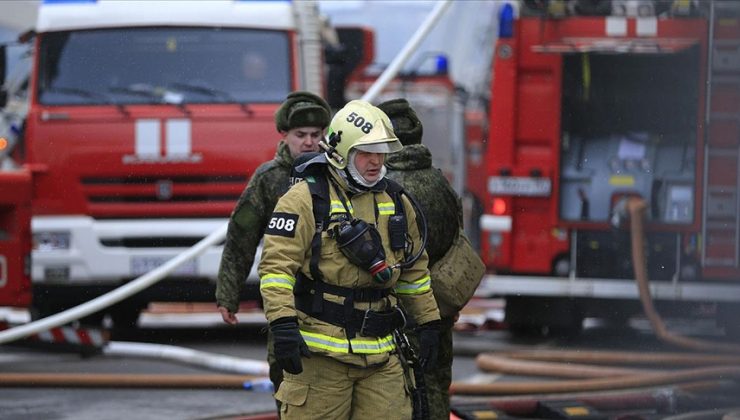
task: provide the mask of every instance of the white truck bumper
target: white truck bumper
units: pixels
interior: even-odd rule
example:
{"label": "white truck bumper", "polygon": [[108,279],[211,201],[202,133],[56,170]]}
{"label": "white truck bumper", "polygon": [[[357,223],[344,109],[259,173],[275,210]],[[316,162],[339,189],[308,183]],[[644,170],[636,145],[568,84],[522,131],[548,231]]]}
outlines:
{"label": "white truck bumper", "polygon": [[[171,219],[155,220],[149,219],[97,220],[84,216],[42,216],[33,218],[34,249],[32,253],[32,279],[35,284],[102,285],[115,285],[124,280],[135,278],[151,270],[184,251],[188,247],[156,246],[156,237],[164,241],[180,238],[202,239],[225,223],[228,219]],[[223,246],[214,246],[198,257],[185,263],[172,273],[172,277],[207,278],[215,282],[220,262]],[[152,239],[152,246],[128,247],[123,245],[127,240],[148,239]],[[44,242],[42,238],[55,238],[60,240]],[[249,278],[256,278],[255,266]]]}

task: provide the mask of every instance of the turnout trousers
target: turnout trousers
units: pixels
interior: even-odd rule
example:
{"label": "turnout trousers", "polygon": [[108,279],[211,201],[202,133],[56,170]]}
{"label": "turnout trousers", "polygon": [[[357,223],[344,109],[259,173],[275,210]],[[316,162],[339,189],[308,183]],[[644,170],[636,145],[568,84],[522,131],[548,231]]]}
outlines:
{"label": "turnout trousers", "polygon": [[356,367],[339,362],[329,357],[313,355],[309,358],[302,358],[303,370],[301,374],[295,375],[285,372],[283,381],[275,396],[280,402],[281,420],[316,420],[341,419],[364,420],[368,419],[407,420],[412,418],[412,406],[410,396],[407,391],[405,377],[397,355],[391,354],[389,362],[381,366],[365,368]]}

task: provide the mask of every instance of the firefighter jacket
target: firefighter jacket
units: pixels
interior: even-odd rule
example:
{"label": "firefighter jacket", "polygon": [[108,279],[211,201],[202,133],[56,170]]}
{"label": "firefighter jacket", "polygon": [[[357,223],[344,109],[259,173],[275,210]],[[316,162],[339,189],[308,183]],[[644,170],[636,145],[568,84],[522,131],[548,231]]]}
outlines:
{"label": "firefighter jacket", "polygon": [[281,141],[278,145],[275,157],[259,166],[240,197],[230,217],[228,228],[217,279],[216,296],[217,306],[223,306],[233,313],[238,311],[240,295],[253,264],[257,248],[277,201],[289,188],[293,159],[285,142]]}
{"label": "firefighter jacket", "polygon": [[399,152],[388,155],[385,165],[388,170],[387,177],[399,183],[417,199],[427,219],[428,229],[428,239],[426,247],[429,257],[429,267],[433,266],[436,262],[446,254],[462,226],[462,209],[460,199],[440,170],[432,166],[432,157],[428,148],[421,144],[407,145]]}
{"label": "firefighter jacket", "polygon": [[[310,278],[311,243],[316,227],[313,212],[313,204],[307,181],[303,180],[292,187],[278,202],[265,232],[262,257],[259,265],[260,289],[268,322],[287,317],[297,317],[301,334],[311,352],[328,356],[342,362],[362,367],[384,364],[395,347],[391,335],[383,337],[369,337],[358,334],[349,340],[344,328],[311,317],[296,309],[293,295],[299,273]],[[354,302],[355,309],[390,310],[400,300],[406,311],[420,324],[441,319],[431,290],[426,251],[412,266],[403,270],[395,268],[390,280],[384,284],[376,283],[369,272],[351,263],[340,251],[335,240],[324,230],[321,235],[321,254],[318,266],[327,284],[349,288],[392,288],[395,293],[374,302]],[[329,229],[341,220],[349,218],[339,195],[341,194],[352,216],[376,225],[382,240],[388,266],[403,260],[403,251],[391,251],[388,230],[388,218],[396,212],[392,196],[385,192],[385,182],[381,180],[373,190],[349,195],[346,182],[330,167],[324,176],[331,177],[338,186],[340,191],[330,183],[330,209]],[[414,255],[418,252],[421,241],[414,210],[407,198],[402,196],[407,222],[408,231],[414,246]],[[342,305],[344,298],[324,292],[324,299]]]}

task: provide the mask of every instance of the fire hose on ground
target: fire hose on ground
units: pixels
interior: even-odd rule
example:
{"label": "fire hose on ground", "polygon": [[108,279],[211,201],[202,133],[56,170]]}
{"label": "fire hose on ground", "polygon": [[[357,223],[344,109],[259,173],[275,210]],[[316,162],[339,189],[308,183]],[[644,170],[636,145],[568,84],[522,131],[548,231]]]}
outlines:
{"label": "fire hose on ground", "polygon": [[[667,372],[652,372],[618,376],[603,375],[602,377],[575,380],[555,381],[475,384],[458,382],[451,385],[450,392],[454,394],[481,395],[511,395],[576,392],[624,389],[662,385],[696,381],[723,379],[740,380],[740,366],[714,366]],[[480,355],[477,360],[484,366],[491,362],[492,355]],[[519,371],[520,365],[506,372],[513,373]],[[496,369],[501,369],[500,360]],[[572,365],[571,369],[576,369]]]}
{"label": "fire hose on ground", "polygon": [[2,373],[0,377],[0,387],[63,387],[96,388],[106,387],[115,388],[176,388],[199,389],[205,388],[228,389],[243,389],[254,380],[269,379],[256,377],[251,375],[205,374],[104,374],[79,373]]}
{"label": "fire hose on ground", "polygon": [[[568,380],[554,380],[490,383],[469,383],[453,382],[449,393],[460,396],[489,396],[484,400],[462,401],[457,407],[483,405],[514,415],[535,415],[539,402],[550,401],[578,401],[599,410],[653,409],[668,413],[678,410],[692,410],[733,406],[737,403],[736,399],[712,394],[719,390],[724,390],[727,396],[737,391],[740,380],[740,362],[737,357],[726,355],[698,355],[693,359],[688,354],[664,353],[645,354],[626,352],[621,352],[586,351],[525,350],[521,351],[504,352],[500,355],[481,353],[477,359],[478,367],[487,372],[545,377],[572,378]],[[650,365],[656,367],[694,366],[710,361],[717,365],[669,371],[610,367],[597,364],[646,364],[662,358],[666,360]],[[537,361],[538,357],[547,360],[557,360],[561,363]],[[582,363],[586,360],[597,365],[577,364],[573,360]]]}
{"label": "fire hose on ground", "polygon": [[[505,357],[489,354],[480,354],[476,360],[481,370],[509,374],[579,378],[575,380],[556,380],[538,382],[492,383],[488,384],[452,382],[450,394],[467,395],[528,395],[528,411],[521,408],[519,414],[531,414],[531,402],[542,399],[531,397],[539,394],[553,394],[578,393],[587,393],[591,398],[604,399],[607,391],[622,389],[632,393],[615,398],[623,404],[636,404],[645,394],[644,388],[681,383],[695,384],[696,388],[705,387],[709,390],[720,387],[736,386],[740,381],[740,357],[733,355],[665,353],[595,352],[544,350],[504,352]],[[631,221],[630,227],[633,265],[641,303],[655,333],[662,340],[686,349],[740,354],[740,347],[732,344],[710,342],[676,335],[668,331],[653,304],[648,281],[644,250],[643,221],[646,204],[641,198],[631,198],[627,205]],[[648,364],[652,367],[671,365],[687,365],[696,367],[669,371],[662,371],[573,364],[573,361],[580,362]],[[721,397],[700,397],[689,395],[691,401],[709,399],[727,404],[734,402]],[[511,414],[517,414],[505,409],[512,399],[498,399],[500,409],[504,409]],[[567,363],[545,363],[541,359]],[[488,399],[486,403],[495,405],[494,399]]]}
{"label": "fire hose on ground", "polygon": [[714,390],[723,387],[725,383],[712,381],[712,382],[633,390],[627,390],[571,393],[547,395],[503,396],[486,397],[484,400],[479,397],[467,397],[454,405],[458,409],[492,409],[499,410],[514,416],[536,416],[539,405],[544,402],[571,401],[576,401],[600,411],[619,410],[645,410],[650,409],[665,413],[675,412],[676,410],[713,408],[717,411],[717,407],[727,401],[718,401],[713,398],[698,398],[693,394],[698,391]]}

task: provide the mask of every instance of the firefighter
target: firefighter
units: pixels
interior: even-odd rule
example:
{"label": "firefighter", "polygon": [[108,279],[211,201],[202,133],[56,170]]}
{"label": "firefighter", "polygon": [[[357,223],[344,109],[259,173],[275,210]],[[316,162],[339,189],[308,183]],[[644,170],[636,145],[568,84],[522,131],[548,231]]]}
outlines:
{"label": "firefighter", "polygon": [[285,371],[284,380],[274,396],[281,402],[281,419],[358,419],[379,418],[410,419],[412,409],[409,390],[392,338],[393,330],[405,326],[406,316],[398,307],[399,301],[420,326],[419,339],[422,344],[421,365],[431,370],[436,360],[439,313],[431,291],[427,260],[414,210],[407,196],[399,194],[385,177],[384,156],[402,148],[386,115],[366,101],[354,100],[339,110],[330,123],[322,154],[313,159],[316,169],[293,186],[278,202],[265,232],[262,258],[259,265],[260,286],[266,317],[274,337],[275,357]]}
{"label": "firefighter", "polygon": [[[387,177],[399,183],[419,200],[427,219],[429,239],[425,247],[429,257],[429,267],[433,267],[448,251],[453,245],[455,238],[462,226],[462,208],[460,199],[440,170],[432,166],[432,156],[429,150],[422,142],[423,127],[421,122],[406,99],[400,98],[381,103],[378,107],[388,115],[393,125],[395,134],[404,147],[401,151],[392,154],[386,159]],[[457,313],[444,314],[440,306],[442,318],[440,326],[440,343],[436,370],[424,373],[431,420],[449,419],[449,396],[448,392],[452,377],[452,332]],[[432,268],[432,286],[435,296],[438,294],[436,284],[439,280]],[[413,330],[409,330],[410,342],[419,346]]]}
{"label": "firefighter", "polygon": [[[243,192],[230,217],[229,223],[217,280],[216,295],[217,306],[224,322],[233,325],[238,323],[237,313],[239,306],[241,292],[253,264],[256,250],[270,219],[274,207],[278,200],[289,188],[289,181],[294,159],[302,153],[318,151],[318,142],[323,136],[331,118],[331,109],[325,100],[309,92],[298,91],[288,95],[275,114],[276,129],[282,137],[278,144],[275,157],[259,166]],[[270,365],[270,378],[276,390],[282,379],[282,369],[276,364],[272,355],[271,336],[268,332],[268,361]]]}

